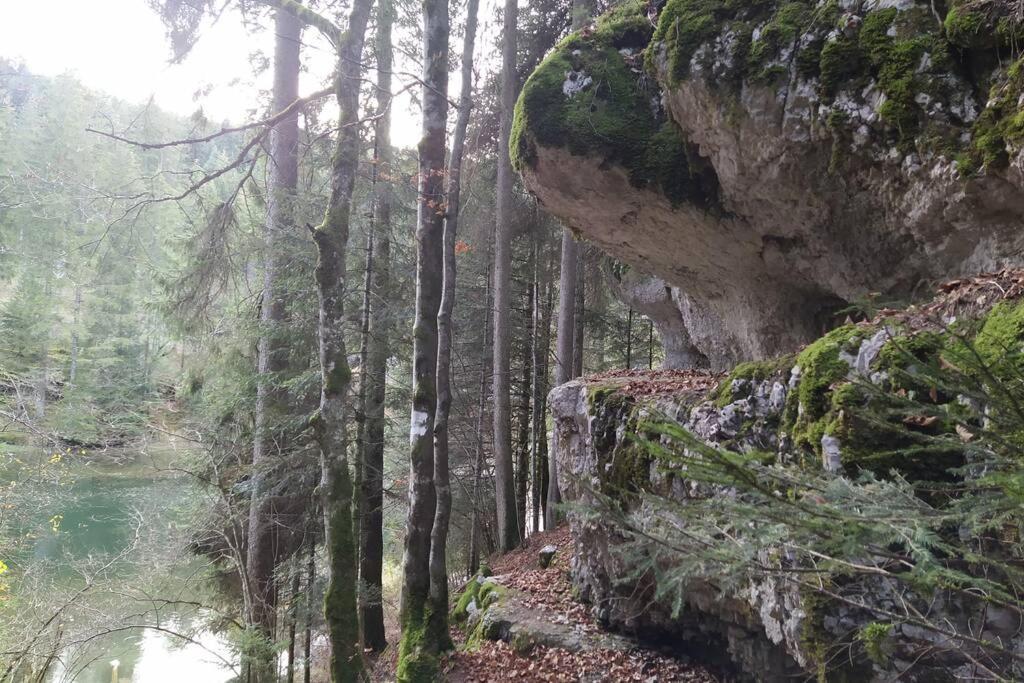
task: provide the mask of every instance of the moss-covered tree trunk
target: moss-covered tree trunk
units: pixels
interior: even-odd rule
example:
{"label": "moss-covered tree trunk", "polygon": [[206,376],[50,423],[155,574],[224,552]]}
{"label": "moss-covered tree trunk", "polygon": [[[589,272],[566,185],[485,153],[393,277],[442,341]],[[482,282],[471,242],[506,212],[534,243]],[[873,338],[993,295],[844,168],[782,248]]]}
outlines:
{"label": "moss-covered tree trunk", "polygon": [[[263,282],[260,318],[261,326],[257,352],[257,387],[254,411],[252,464],[252,493],[249,510],[246,575],[250,597],[249,623],[268,644],[274,639],[277,596],[273,575],[276,561],[274,511],[269,492],[268,471],[272,466],[267,451],[270,425],[281,399],[274,376],[285,367],[287,351],[282,342],[279,328],[285,316],[285,304],[277,279],[279,238],[294,227],[293,211],[298,177],[298,110],[278,122],[271,131],[268,170],[267,212],[263,235]],[[275,19],[275,46],[272,109],[274,113],[284,111],[298,99],[301,23],[295,15],[285,9],[277,9]],[[275,680],[272,651],[268,646],[257,653],[252,672],[256,682]]]}
{"label": "moss-covered tree trunk", "polygon": [[292,0],[267,0],[268,4],[289,9],[305,22],[314,25],[333,42],[337,50],[338,64],[335,76],[335,95],[339,109],[338,134],[331,169],[331,192],[324,219],[312,232],[318,256],[314,274],[319,302],[318,338],[322,380],[319,412],[311,420],[321,457],[323,506],[330,577],[325,597],[325,617],[332,648],[331,677],[336,683],[361,680],[364,667],[360,642],[357,603],[356,545],[352,522],[352,484],[346,452],[346,401],[351,375],[347,360],[344,336],[345,321],[344,302],[346,253],[354,185],[359,159],[358,111],[362,53],[372,0],[353,0],[347,31],[339,31],[329,20]]}
{"label": "moss-covered tree trunk", "polygon": [[437,506],[433,437],[437,403],[438,322],[443,280],[443,239],[446,196],[444,181],[446,138],[449,21],[447,0],[424,0],[424,56],[422,100],[422,135],[419,145],[419,164],[417,230],[416,300],[413,339],[413,397],[410,431],[410,488],[403,571],[401,614],[402,637],[397,672],[399,681],[433,681],[437,679],[438,654],[448,641],[445,615],[434,615],[430,598],[430,572],[431,538]]}
{"label": "moss-covered tree trunk", "polygon": [[391,199],[390,170],[393,159],[390,140],[391,104],[392,25],[394,20],[394,12],[391,0],[382,0],[378,3],[376,45],[378,70],[377,77],[377,102],[378,118],[375,125],[374,206],[374,267],[371,285],[371,299],[366,371],[366,403],[361,491],[363,510],[360,519],[360,577],[363,590],[361,613],[364,645],[375,651],[382,651],[386,645],[382,596],[383,548],[383,480],[385,421],[386,369],[389,356],[392,313],[389,306],[391,287],[390,242],[391,220]]}

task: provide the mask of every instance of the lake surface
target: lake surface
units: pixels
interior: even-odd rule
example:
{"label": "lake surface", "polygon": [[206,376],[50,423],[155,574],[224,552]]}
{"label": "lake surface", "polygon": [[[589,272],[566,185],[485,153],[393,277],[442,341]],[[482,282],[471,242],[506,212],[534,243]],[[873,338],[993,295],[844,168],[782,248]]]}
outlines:
{"label": "lake surface", "polygon": [[216,615],[206,605],[215,602],[203,561],[185,550],[191,507],[200,493],[190,477],[170,473],[157,459],[144,452],[120,455],[114,463],[109,456],[67,455],[62,464],[65,477],[42,477],[30,482],[39,508],[16,529],[2,529],[9,539],[13,533],[20,536],[10,580],[11,605],[0,605],[0,623],[4,620],[4,609],[13,610],[19,622],[40,624],[54,614],[61,614],[47,630],[48,638],[60,640],[59,655],[51,665],[47,682],[117,683],[224,683],[238,675],[226,664],[235,658],[225,638],[205,628]]}

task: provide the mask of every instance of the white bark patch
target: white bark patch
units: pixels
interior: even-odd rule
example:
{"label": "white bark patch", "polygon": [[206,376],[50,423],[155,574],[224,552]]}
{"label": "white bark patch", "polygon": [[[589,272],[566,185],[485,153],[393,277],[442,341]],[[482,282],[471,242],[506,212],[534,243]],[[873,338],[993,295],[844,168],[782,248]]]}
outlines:
{"label": "white bark patch", "polygon": [[427,428],[428,414],[424,412],[413,410],[411,417],[410,430],[409,434],[410,444],[414,444],[416,440],[426,434]]}

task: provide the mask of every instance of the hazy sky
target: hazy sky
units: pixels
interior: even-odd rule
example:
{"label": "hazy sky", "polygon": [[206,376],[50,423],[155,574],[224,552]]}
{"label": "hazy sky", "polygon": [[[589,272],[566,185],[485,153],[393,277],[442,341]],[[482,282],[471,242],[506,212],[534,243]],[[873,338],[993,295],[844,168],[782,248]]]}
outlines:
{"label": "hazy sky", "polygon": [[[0,56],[23,60],[31,72],[50,76],[72,71],[84,84],[131,102],[144,102],[152,96],[160,107],[187,116],[201,106],[208,119],[241,121],[256,104],[257,90],[270,88],[269,71],[253,81],[249,56],[261,50],[271,58],[274,38],[270,29],[253,33],[244,27],[238,14],[226,14],[217,23],[204,26],[199,42],[184,63],[169,65],[171,50],[161,21],[144,0],[0,0]],[[303,73],[299,91],[304,94],[320,87],[333,62],[313,30],[304,32],[304,57],[310,73]],[[394,108],[393,143],[400,145],[414,145],[418,138],[418,116],[409,110],[409,98],[401,98]],[[209,91],[197,100],[196,91]]]}

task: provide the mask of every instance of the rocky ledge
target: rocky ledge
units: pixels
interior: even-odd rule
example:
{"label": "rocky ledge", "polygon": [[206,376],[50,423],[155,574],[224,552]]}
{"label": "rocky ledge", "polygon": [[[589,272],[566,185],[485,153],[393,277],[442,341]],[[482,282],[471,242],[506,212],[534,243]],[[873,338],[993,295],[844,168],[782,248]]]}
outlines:
{"label": "rocky ledge", "polygon": [[1024,64],[1017,53],[1024,32],[1011,0],[655,0],[628,0],[593,25],[563,40],[528,79],[517,104],[511,152],[526,184],[548,211],[564,219],[579,235],[632,267],[663,280],[675,311],[653,313],[682,341],[682,363],[724,369],[739,360],[768,358],[817,338],[837,311],[876,292],[888,300],[911,297],[924,281],[936,281],[1014,263],[1024,245],[1024,156]]}
{"label": "rocky ledge", "polygon": [[[1024,648],[1016,612],[991,604],[979,615],[951,594],[902,595],[868,577],[836,584],[837,600],[825,600],[769,573],[749,576],[739,591],[718,590],[719,575],[703,575],[683,586],[666,586],[657,577],[673,576],[663,556],[661,571],[637,573],[635,545],[628,545],[620,522],[587,511],[615,509],[632,528],[653,529],[679,523],[650,505],[653,496],[680,505],[699,505],[711,495],[734,495],[730,490],[711,491],[679,474],[666,475],[664,466],[643,443],[660,437],[646,430],[652,419],[673,424],[705,446],[741,454],[781,468],[826,470],[851,480],[867,470],[880,478],[899,476],[912,483],[953,483],[965,472],[966,446],[987,420],[964,426],[965,396],[951,394],[923,379],[922,368],[959,363],[966,343],[992,373],[1014,383],[1024,376],[1024,271],[1005,271],[947,284],[930,304],[901,311],[883,311],[868,321],[838,327],[794,355],[738,365],[726,376],[693,371],[623,371],[572,381],[553,390],[548,401],[554,418],[554,445],[576,550],[571,563],[573,583],[601,622],[626,632],[669,641],[681,648],[696,646],[751,680],[779,680],[810,675],[833,681],[946,681],[974,675],[971,644],[937,653],[950,638],[905,622],[873,626],[881,615],[897,612],[897,601],[920,601],[932,616],[962,633],[977,632],[979,641],[1003,643],[1009,652]],[[908,399],[927,406],[927,417],[905,410]],[[865,635],[875,633],[879,639],[870,646]]]}

